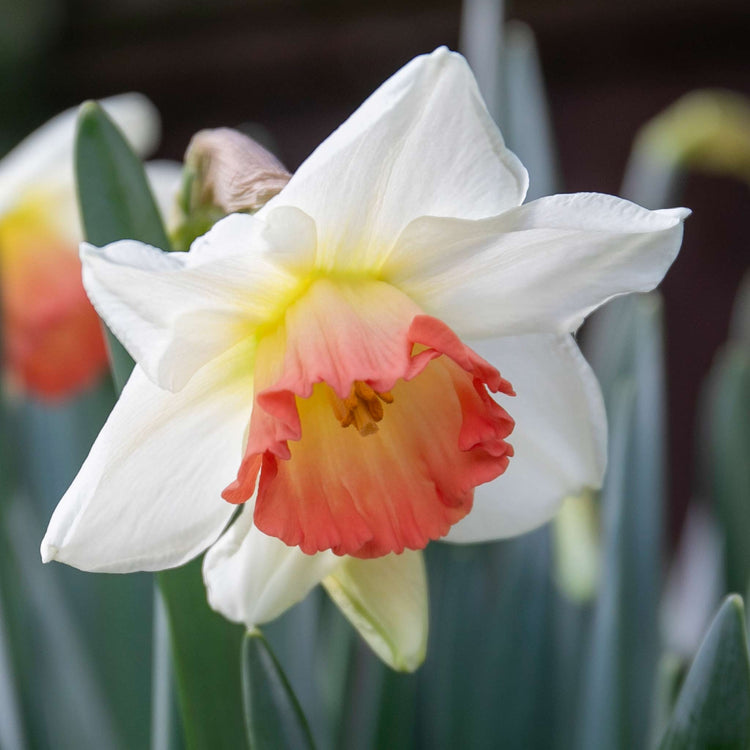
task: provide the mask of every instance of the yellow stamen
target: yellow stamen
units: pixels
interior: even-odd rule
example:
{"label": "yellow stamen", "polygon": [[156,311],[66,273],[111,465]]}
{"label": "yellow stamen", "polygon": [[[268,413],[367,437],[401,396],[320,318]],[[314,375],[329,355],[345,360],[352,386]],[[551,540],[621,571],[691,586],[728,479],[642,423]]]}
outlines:
{"label": "yellow stamen", "polygon": [[378,431],[377,423],[383,419],[384,413],[383,403],[390,404],[394,399],[390,392],[377,392],[369,385],[362,381],[355,381],[352,386],[349,395],[343,400],[338,397],[332,389],[328,390],[334,414],[344,428],[353,425],[362,436],[372,435]]}

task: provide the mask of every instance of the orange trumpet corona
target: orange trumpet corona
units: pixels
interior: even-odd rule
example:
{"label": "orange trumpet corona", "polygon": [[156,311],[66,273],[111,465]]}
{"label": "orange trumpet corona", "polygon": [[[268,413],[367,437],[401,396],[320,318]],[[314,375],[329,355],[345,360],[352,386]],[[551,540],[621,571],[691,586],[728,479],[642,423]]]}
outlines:
{"label": "orange trumpet corona", "polygon": [[390,285],[378,281],[344,282],[321,278],[288,308],[274,330],[260,339],[256,357],[256,394],[245,453],[236,481],[224,490],[223,497],[233,503],[246,502],[257,492],[254,519],[258,529],[310,554],[331,548],[336,554],[367,558],[424,547],[432,539],[438,539],[471,510],[474,487],[502,474],[513,452],[506,440],[515,423],[487,392],[514,394],[509,383],[500,377],[498,371],[465,346],[449,328],[435,318],[424,315],[410,299]]}

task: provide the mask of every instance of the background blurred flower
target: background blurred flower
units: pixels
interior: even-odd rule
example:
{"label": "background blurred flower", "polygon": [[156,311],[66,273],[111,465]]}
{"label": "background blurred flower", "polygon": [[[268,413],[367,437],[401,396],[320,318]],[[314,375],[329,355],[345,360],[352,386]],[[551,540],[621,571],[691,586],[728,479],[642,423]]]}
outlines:
{"label": "background blurred flower", "polygon": [[[471,488],[502,473],[507,464],[508,417],[484,390],[510,392],[496,371],[456,337],[486,339],[477,348],[498,363],[516,386],[516,455],[504,477],[477,493],[475,508],[451,533],[453,541],[479,541],[521,533],[551,518],[564,496],[601,483],[607,430],[598,385],[570,335],[590,311],[617,294],[654,288],[677,254],[686,210],[651,211],[609,196],[586,194],[547,197],[524,206],[527,172],[505,144],[486,111],[465,60],[443,48],[411,62],[383,86],[303,164],[284,189],[255,215],[234,215],[220,222],[185,254],[168,254],[132,241],[83,250],[86,286],[99,311],[139,364],[76,481],[59,504],[42,545],[42,556],[91,570],[124,571],[178,566],[215,542],[235,510],[217,497],[238,468],[240,447],[247,445],[237,483],[225,491],[232,501],[248,500],[261,471],[254,516],[250,503],[206,557],[204,572],[212,606],[249,626],[273,618],[321,581],[375,649],[394,666],[413,669],[422,658],[427,623],[424,572],[419,553],[392,554],[442,536],[471,509]],[[387,430],[390,418],[400,426],[394,435]]]}
{"label": "background blurred flower", "polygon": [[750,99],[740,94],[727,90],[708,90],[695,90],[684,96],[644,126],[638,134],[634,149],[646,151],[643,158],[672,164],[688,169],[703,170],[720,174],[731,174],[745,180],[750,180]]}
{"label": "background blurred flower", "polygon": [[[2,298],[3,350],[5,367],[11,381],[36,396],[51,399],[64,397],[88,385],[107,368],[106,352],[99,321],[85,294],[81,281],[77,247],[82,237],[75,194],[73,170],[73,143],[76,109],[71,109],[55,117],[23,141],[0,162],[0,294]],[[104,105],[139,154],[146,155],[155,149],[159,137],[159,117],[153,105],[142,95],[126,94],[105,100]],[[157,164],[154,180],[157,195],[163,196],[167,188],[174,191],[174,170]]]}

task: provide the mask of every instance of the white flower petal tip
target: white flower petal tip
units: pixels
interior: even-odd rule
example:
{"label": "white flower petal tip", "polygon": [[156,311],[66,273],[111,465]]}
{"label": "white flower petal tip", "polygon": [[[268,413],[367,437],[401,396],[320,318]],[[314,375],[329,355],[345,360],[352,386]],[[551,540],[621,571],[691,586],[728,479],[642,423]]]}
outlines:
{"label": "white flower petal tip", "polygon": [[54,559],[88,571],[125,572],[176,567],[194,557],[214,543],[236,509],[221,499],[221,490],[237,468],[250,402],[245,381],[231,377],[236,365],[249,357],[242,345],[201,370],[182,391],[174,395],[155,386],[137,366],[72,485],[55,509],[41,547],[44,560]]}
{"label": "white flower petal tip", "polygon": [[470,68],[462,56],[441,47],[433,53],[415,58],[376,90],[349,119],[335,131],[304,161],[285,188],[260,211],[283,205],[295,206],[315,219],[319,240],[318,267],[357,271],[378,268],[399,233],[413,220],[426,215],[477,219],[490,217],[521,204],[528,188],[528,173],[514,154],[507,149],[498,128],[487,111]]}
{"label": "white flower petal tip", "polygon": [[156,203],[165,226],[169,232],[175,229],[180,219],[180,213],[177,200],[182,180],[182,163],[168,160],[155,160],[145,163],[146,174]]}
{"label": "white flower petal tip", "polygon": [[47,538],[46,535],[41,544],[40,552],[43,563],[48,563],[58,559],[59,551],[57,547],[47,542]]}
{"label": "white flower petal tip", "polygon": [[[84,286],[96,310],[153,382],[170,391],[180,391],[200,368],[251,335],[254,327],[272,317],[280,302],[293,294],[299,282],[290,269],[297,263],[309,263],[315,243],[315,226],[302,212],[291,209],[280,209],[266,215],[265,220],[242,214],[231,215],[216,224],[207,234],[195,241],[189,253],[168,253],[132,240],[119,241],[100,249],[83,242],[81,249]],[[254,246],[256,253],[246,252]]]}
{"label": "white flower petal tip", "polygon": [[147,97],[140,93],[130,92],[107,98],[98,102],[123,133],[133,149],[139,156],[146,157],[155,151],[159,143],[161,135],[161,119],[157,108]]}
{"label": "white flower petal tip", "polygon": [[323,584],[333,600],[378,656],[393,669],[410,673],[420,666],[425,659],[428,631],[427,581],[424,560],[421,552],[407,551],[399,555],[389,555],[381,558],[365,560],[349,558],[333,573],[323,580]]}
{"label": "white flower petal tip", "polygon": [[423,217],[411,223],[398,239],[382,270],[384,277],[411,295],[426,311],[438,315],[463,337],[476,338],[548,332],[574,332],[590,312],[614,297],[625,293],[650,291],[657,286],[676,257],[682,241],[683,223],[691,211],[681,208],[652,211],[616,197],[591,192],[542,198],[488,219],[471,221],[449,218]]}
{"label": "white flower petal tip", "polygon": [[[242,214],[229,215],[193,243],[189,253],[169,253],[132,240],[122,240],[100,248],[82,242],[83,283],[89,298],[99,314],[154,383],[170,391],[179,391],[200,368],[250,335],[254,326],[272,316],[280,301],[292,294],[298,283],[291,270],[295,265],[309,263],[315,243],[315,225],[309,217],[294,209],[277,209],[263,220]],[[249,246],[259,250],[254,254],[246,252]]]}
{"label": "white flower petal tip", "polygon": [[249,628],[270,621],[301,600],[319,583],[342,563],[342,559],[329,552],[309,555],[259,531],[253,524],[251,502],[216,544],[209,549],[204,558],[203,574],[210,606],[232,621],[243,623]]}

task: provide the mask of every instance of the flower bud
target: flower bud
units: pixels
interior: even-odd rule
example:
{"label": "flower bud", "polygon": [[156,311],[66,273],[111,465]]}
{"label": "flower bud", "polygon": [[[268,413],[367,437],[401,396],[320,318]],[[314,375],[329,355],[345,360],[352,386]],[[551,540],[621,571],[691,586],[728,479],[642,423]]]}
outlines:
{"label": "flower bud", "polygon": [[742,95],[731,91],[719,90],[698,90],[684,96],[643,127],[637,137],[636,148],[642,149],[648,158],[668,161],[686,168],[721,174],[733,175],[741,179],[750,180],[750,100]]}
{"label": "flower bud", "polygon": [[191,175],[187,200],[188,214],[198,208],[213,207],[225,214],[241,211],[256,211],[281,190],[292,176],[274,156],[251,138],[237,131],[226,128],[199,131],[192,139],[185,155],[185,163]]}

